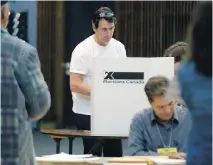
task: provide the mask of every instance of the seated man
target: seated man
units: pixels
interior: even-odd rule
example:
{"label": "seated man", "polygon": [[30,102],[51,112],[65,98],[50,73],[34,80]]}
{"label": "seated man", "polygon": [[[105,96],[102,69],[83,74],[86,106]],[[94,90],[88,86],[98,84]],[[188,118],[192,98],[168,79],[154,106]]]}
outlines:
{"label": "seated man", "polygon": [[[164,77],[158,76],[150,78],[145,86],[145,92],[151,105],[151,107],[138,112],[133,118],[130,128],[129,140],[129,147],[131,151],[131,155],[136,156],[158,155],[161,154],[169,156],[170,158],[185,159],[186,155],[187,138],[191,127],[191,118],[189,114],[187,109],[183,106],[178,106],[175,100],[170,100],[164,97],[164,95],[168,86],[168,79]],[[162,151],[163,148],[170,149],[166,151],[164,150]]]}

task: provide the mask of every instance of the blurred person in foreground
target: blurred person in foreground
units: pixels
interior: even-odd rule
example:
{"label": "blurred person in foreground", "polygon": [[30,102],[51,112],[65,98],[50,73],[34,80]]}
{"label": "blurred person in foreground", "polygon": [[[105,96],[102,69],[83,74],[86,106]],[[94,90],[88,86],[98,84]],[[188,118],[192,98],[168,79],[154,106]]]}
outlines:
{"label": "blurred person in foreground", "polygon": [[[176,78],[176,74],[181,61],[182,61],[185,55],[186,55],[187,47],[188,49],[188,44],[186,42],[180,41],[182,42],[177,42],[169,46],[165,51],[163,57],[174,57],[174,71],[175,75],[174,80],[175,78],[174,82],[176,83],[173,83],[171,88],[178,88],[178,84]],[[185,106],[185,104],[183,100],[180,97],[176,99],[180,105]]]}
{"label": "blurred person in foreground", "polygon": [[[189,135],[188,150],[187,161],[187,165],[212,165],[212,2],[210,1],[208,2],[200,2],[198,7],[193,16],[193,20],[191,25],[189,29],[188,37],[189,41],[189,49],[186,55],[186,59],[180,65],[177,74],[177,78],[180,89],[180,93],[186,104],[189,109],[192,119],[192,129]],[[178,96],[174,94],[174,90],[178,91],[178,89],[170,88],[168,91],[167,95],[170,99],[172,97],[174,98]],[[175,82],[172,80],[171,84]]]}
{"label": "blurred person in foreground", "polygon": [[50,94],[46,83],[41,72],[39,58],[36,49],[24,41],[12,36],[7,32],[6,27],[8,22],[9,10],[8,1],[1,1],[1,165],[35,165],[35,154],[31,126],[31,119],[37,120],[42,118],[47,112],[50,106]]}

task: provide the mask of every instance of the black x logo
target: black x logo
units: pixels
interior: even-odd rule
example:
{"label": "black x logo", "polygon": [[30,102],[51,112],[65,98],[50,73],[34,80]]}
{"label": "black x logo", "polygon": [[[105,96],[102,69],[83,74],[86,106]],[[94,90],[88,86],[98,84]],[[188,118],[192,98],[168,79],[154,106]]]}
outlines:
{"label": "black x logo", "polygon": [[107,74],[105,78],[103,79],[110,79],[110,80],[114,79],[113,74],[115,72],[105,72],[105,74]]}

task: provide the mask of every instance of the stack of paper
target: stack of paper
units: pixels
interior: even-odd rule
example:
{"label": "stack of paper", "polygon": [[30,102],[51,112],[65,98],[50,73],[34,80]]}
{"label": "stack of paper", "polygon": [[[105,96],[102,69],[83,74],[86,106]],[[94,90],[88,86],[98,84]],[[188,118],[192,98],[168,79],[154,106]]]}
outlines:
{"label": "stack of paper", "polygon": [[94,156],[90,154],[86,155],[71,155],[61,152],[63,153],[50,155],[45,155],[41,157],[36,157],[36,161],[43,162],[85,162],[94,161],[100,159],[97,157],[92,157]]}
{"label": "stack of paper", "polygon": [[155,161],[156,165],[185,165],[186,163],[186,161],[181,159],[167,159],[155,158],[151,158],[154,163]]}
{"label": "stack of paper", "polygon": [[146,163],[138,163],[140,164],[136,163],[138,164],[134,163],[106,163],[103,165],[149,165]]}
{"label": "stack of paper", "polygon": [[112,163],[114,164],[114,163],[118,164],[116,163],[121,163],[126,165],[128,164],[132,164],[136,163],[139,164],[137,163],[141,164],[154,165],[154,163],[151,159],[147,158],[135,158],[134,156],[132,157],[121,157],[108,159],[108,163],[110,163],[109,165]]}

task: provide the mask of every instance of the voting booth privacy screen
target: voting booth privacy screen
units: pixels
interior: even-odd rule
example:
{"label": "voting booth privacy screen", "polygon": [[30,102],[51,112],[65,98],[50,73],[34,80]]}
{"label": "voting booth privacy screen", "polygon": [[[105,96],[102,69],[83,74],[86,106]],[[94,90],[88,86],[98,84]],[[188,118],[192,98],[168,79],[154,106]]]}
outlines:
{"label": "voting booth privacy screen", "polygon": [[173,57],[137,58],[131,58],[116,59],[108,58],[95,58],[93,61],[93,70],[92,81],[91,102],[92,109],[91,122],[91,130],[93,133],[106,135],[119,136],[128,136],[130,124],[133,117],[137,112],[149,107],[150,105],[145,94],[144,87],[149,78],[159,75],[164,76],[170,79],[174,77],[174,61]]}

